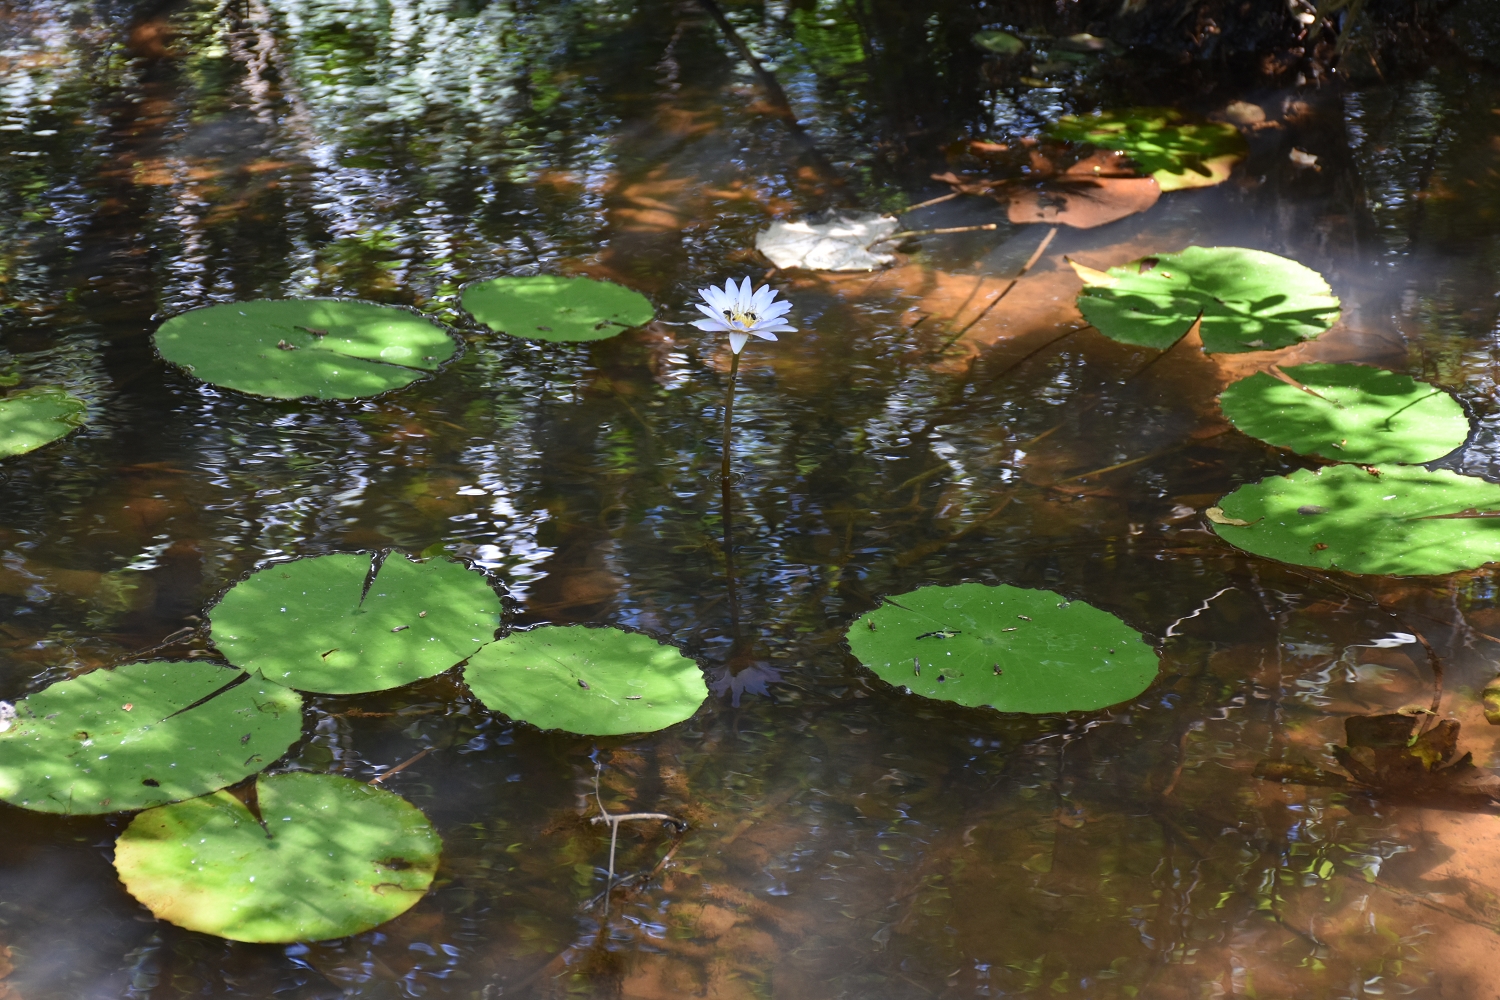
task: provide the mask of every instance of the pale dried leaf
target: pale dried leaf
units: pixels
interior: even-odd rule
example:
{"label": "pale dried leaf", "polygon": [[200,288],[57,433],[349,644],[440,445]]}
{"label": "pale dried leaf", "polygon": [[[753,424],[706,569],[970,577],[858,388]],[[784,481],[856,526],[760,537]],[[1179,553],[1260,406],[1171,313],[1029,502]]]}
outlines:
{"label": "pale dried leaf", "polygon": [[1066,256],[1065,259],[1085,285],[1095,287],[1113,287],[1118,283],[1118,279],[1105,272],[1088,267]]}
{"label": "pale dried leaf", "polygon": [[1223,525],[1245,527],[1254,524],[1254,521],[1247,521],[1230,517],[1225,514],[1221,507],[1214,506],[1206,509],[1203,514],[1212,522]]}
{"label": "pale dried leaf", "polygon": [[868,271],[889,265],[894,259],[890,253],[871,252],[871,246],[896,232],[900,222],[893,217],[871,213],[851,213],[817,224],[804,221],[776,222],[756,236],[756,248],[778,268],[835,271]]}

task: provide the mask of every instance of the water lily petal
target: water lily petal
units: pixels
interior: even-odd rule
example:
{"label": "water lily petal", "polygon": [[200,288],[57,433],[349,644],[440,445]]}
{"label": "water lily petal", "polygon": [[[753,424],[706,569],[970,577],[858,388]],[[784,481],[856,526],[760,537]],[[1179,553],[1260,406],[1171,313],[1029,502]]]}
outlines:
{"label": "water lily petal", "polygon": [[778,340],[776,334],[770,331],[756,330],[750,331],[757,337],[761,339],[774,342]]}
{"label": "water lily petal", "polygon": [[765,315],[777,293],[768,285],[762,285],[754,294],[751,300],[751,309],[758,315]]}
{"label": "water lily petal", "polygon": [[729,338],[732,353],[739,354],[749,338],[748,334],[741,332],[731,332]]}
{"label": "water lily petal", "polygon": [[729,328],[720,320],[706,319],[691,322],[689,325],[693,326],[700,330],[711,332],[723,332]]}
{"label": "water lily petal", "polygon": [[721,290],[715,287],[711,287],[699,290],[699,295],[720,315],[730,304]]}

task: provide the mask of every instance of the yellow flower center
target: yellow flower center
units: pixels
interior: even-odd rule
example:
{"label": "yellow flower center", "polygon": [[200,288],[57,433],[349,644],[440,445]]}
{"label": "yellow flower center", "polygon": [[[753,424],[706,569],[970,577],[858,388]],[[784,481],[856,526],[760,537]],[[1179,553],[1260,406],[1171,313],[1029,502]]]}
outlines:
{"label": "yellow flower center", "polygon": [[723,313],[727,322],[738,325],[743,329],[748,330],[752,328],[758,320],[756,314],[752,312],[743,312],[738,309],[724,309]]}

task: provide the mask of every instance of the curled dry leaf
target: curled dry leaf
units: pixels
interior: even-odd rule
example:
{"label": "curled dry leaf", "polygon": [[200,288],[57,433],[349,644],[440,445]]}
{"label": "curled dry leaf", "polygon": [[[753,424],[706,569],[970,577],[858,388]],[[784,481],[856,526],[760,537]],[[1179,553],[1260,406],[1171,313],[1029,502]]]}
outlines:
{"label": "curled dry leaf", "polygon": [[1211,506],[1204,511],[1205,516],[1212,522],[1216,524],[1247,527],[1256,522],[1237,519],[1226,515],[1222,508],[1217,506]]}

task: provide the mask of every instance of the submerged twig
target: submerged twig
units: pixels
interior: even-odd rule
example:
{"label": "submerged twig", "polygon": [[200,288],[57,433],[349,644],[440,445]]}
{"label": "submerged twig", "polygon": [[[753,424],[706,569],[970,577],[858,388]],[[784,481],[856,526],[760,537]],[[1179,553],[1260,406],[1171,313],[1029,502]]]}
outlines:
{"label": "submerged twig", "polygon": [[[1201,312],[1194,321],[1174,342],[1122,380],[1122,384],[1127,383],[1141,376],[1184,341],[1199,326],[1202,316]],[[1065,426],[1069,417],[1065,418],[1047,430],[1024,442],[1018,444],[1018,447],[1030,448]],[[1088,404],[1083,409],[1069,415],[1074,418],[1080,417],[1105,401],[1106,396],[1101,395],[1098,399]]]}
{"label": "submerged twig", "polygon": [[945,351],[988,314],[991,309],[1007,296],[1010,292],[1038,261],[1057,234],[1058,228],[1052,227],[1031,255],[1001,292],[993,299],[971,320],[945,341],[939,351]]}
{"label": "submerged twig", "polygon": [[[610,850],[607,874],[606,888],[603,894],[605,916],[609,911],[610,895],[615,885],[614,872],[619,825],[623,822],[646,820],[657,820],[672,826],[680,834],[688,828],[688,822],[665,813],[651,812],[639,812],[611,814],[605,809],[599,789],[599,766],[596,764],[595,783],[595,799],[601,814],[590,819],[591,825],[608,824],[611,830]],[[665,859],[654,870],[659,870]]]}

